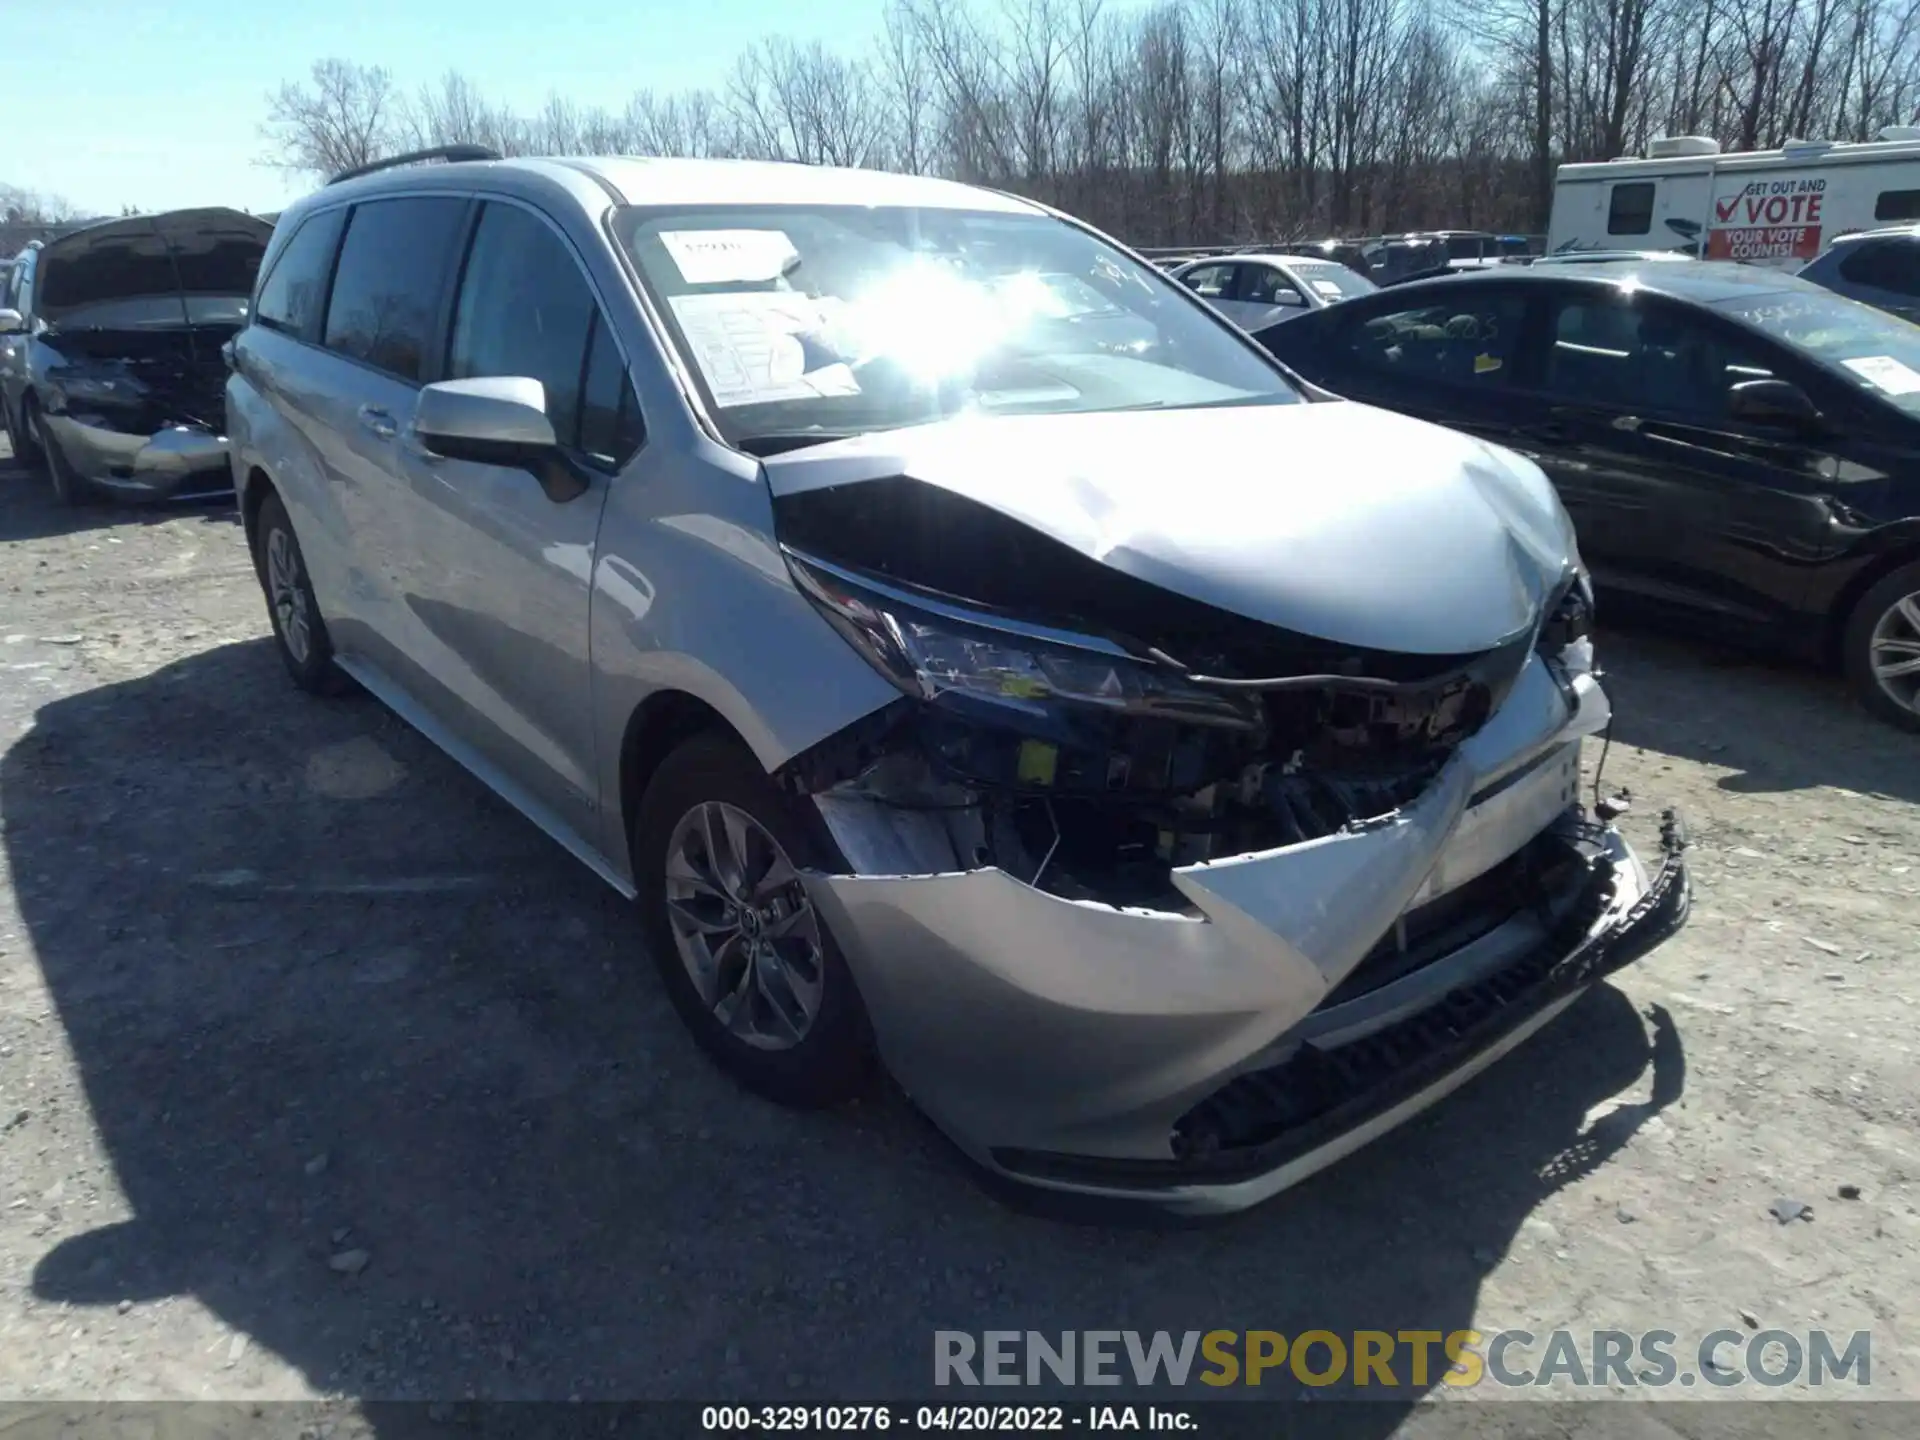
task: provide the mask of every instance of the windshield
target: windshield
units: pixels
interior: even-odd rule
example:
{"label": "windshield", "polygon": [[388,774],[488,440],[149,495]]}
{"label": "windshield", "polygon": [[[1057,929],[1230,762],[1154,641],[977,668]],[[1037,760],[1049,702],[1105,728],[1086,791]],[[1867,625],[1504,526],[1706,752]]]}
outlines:
{"label": "windshield", "polygon": [[1841,374],[1856,385],[1910,413],[1920,414],[1920,328],[1859,303],[1809,287],[1809,291],[1784,291],[1720,301],[1716,308],[1750,323]]}
{"label": "windshield", "polygon": [[1488,237],[1476,235],[1450,236],[1445,239],[1445,249],[1448,260],[1470,260],[1483,258],[1488,248]]}
{"label": "windshield", "polygon": [[1317,294],[1329,300],[1348,299],[1377,291],[1380,287],[1345,265],[1332,262],[1298,263],[1293,267],[1299,279],[1310,286]]}
{"label": "windshield", "polygon": [[728,439],[747,449],[920,424],[964,413],[1023,414],[1296,402],[1299,398],[1273,366],[1169,280],[1076,228],[1050,217],[933,208],[759,206],[701,210],[629,208],[617,213],[614,226]]}

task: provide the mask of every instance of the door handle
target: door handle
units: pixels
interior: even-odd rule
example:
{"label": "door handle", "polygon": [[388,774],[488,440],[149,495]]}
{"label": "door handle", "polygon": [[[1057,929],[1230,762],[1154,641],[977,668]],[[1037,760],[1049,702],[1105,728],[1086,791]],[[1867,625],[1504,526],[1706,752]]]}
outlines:
{"label": "door handle", "polygon": [[363,427],[380,439],[392,439],[398,432],[398,426],[393,416],[386,410],[369,405],[359,408],[358,416]]}

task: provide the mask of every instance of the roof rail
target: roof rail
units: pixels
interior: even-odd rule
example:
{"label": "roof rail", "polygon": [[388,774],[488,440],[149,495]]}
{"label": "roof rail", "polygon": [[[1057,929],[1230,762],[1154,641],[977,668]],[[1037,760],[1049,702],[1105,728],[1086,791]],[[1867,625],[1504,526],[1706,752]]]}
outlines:
{"label": "roof rail", "polygon": [[475,144],[451,144],[408,152],[388,157],[342,171],[330,177],[325,184],[330,185],[404,165],[434,160],[450,163],[499,160],[503,157],[491,148]]}

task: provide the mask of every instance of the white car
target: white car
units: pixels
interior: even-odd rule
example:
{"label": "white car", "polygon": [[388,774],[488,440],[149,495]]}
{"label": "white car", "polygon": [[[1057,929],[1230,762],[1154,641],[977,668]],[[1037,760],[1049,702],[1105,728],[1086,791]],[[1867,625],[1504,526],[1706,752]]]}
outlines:
{"label": "white car", "polygon": [[1375,283],[1348,267],[1332,260],[1283,254],[1240,254],[1193,261],[1170,272],[1175,278],[1201,296],[1242,329],[1252,333],[1284,320],[1377,290]]}

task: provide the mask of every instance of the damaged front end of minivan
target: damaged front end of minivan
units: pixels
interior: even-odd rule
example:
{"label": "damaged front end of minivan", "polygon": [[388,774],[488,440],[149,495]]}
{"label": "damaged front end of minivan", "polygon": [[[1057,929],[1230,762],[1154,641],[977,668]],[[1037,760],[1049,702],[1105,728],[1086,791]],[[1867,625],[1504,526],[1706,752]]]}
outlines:
{"label": "damaged front end of minivan", "polygon": [[1053,1188],[1140,1197],[1193,1213],[1240,1208],[1286,1187],[1440,1097],[1550,1020],[1593,980],[1643,953],[1683,923],[1688,903],[1681,824],[1670,818],[1654,873],[1578,801],[1580,742],[1609,723],[1587,632],[1592,596],[1576,559],[1491,642],[1442,653],[1333,642],[1139,577],[1153,557],[1066,542],[991,500],[917,475],[907,471],[776,489],[777,528],[794,582],[845,639],[902,692],[899,700],[791,759],[778,779],[818,808],[846,867],[806,877],[810,894],[849,958],[891,1070],[920,1105],[972,1155],[1007,1175]]}

